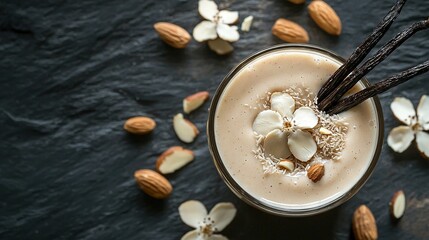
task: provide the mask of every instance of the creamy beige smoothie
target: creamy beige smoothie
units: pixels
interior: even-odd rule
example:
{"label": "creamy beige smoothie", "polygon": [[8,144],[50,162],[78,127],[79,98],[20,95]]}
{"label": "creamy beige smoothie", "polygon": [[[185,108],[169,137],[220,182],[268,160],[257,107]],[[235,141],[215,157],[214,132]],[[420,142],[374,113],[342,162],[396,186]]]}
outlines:
{"label": "creamy beige smoothie", "polygon": [[[256,58],[239,71],[230,81],[222,93],[216,108],[214,122],[214,137],[221,160],[228,172],[237,184],[249,194],[264,204],[279,209],[305,209],[323,205],[336,199],[351,189],[362,177],[368,168],[374,156],[376,150],[379,131],[379,122],[374,101],[368,100],[354,108],[340,114],[341,120],[347,124],[348,128],[344,140],[344,148],[340,151],[338,159],[324,159],[325,174],[318,183],[311,181],[307,176],[305,171],[292,174],[288,173],[270,173],[266,171],[255,153],[258,147],[256,141],[252,125],[256,117],[263,109],[261,101],[269,93],[297,87],[307,88],[311,92],[317,94],[322,85],[335,71],[342,64],[337,60],[323,53],[299,48],[291,48],[269,53]],[[353,91],[358,90],[364,86],[360,83]]]}

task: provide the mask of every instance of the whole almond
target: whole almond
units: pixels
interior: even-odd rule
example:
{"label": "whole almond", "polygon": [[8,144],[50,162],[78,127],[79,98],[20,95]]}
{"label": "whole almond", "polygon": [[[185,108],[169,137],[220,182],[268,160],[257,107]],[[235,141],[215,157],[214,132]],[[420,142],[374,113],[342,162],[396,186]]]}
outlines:
{"label": "whole almond", "polygon": [[324,165],[319,163],[320,164],[315,164],[311,166],[308,170],[307,174],[308,178],[314,182],[317,182],[323,177],[324,173]]}
{"label": "whole almond", "polygon": [[128,132],[134,134],[138,134],[142,135],[150,133],[156,126],[156,122],[152,119],[148,117],[132,117],[125,122],[123,128]]}
{"label": "whole almond", "polygon": [[171,23],[165,22],[159,22],[155,24],[154,23],[154,27],[157,32],[162,40],[169,45],[175,48],[185,48],[191,39],[190,35],[186,30],[179,26]]}
{"label": "whole almond", "polygon": [[399,219],[404,215],[406,204],[406,200],[404,192],[401,190],[396,192],[395,192],[389,204],[390,211],[391,215],[394,219]]}
{"label": "whole almond", "polygon": [[369,208],[365,205],[361,205],[360,207],[356,209],[353,216],[352,225],[353,230],[354,234],[356,240],[374,240],[378,238],[378,235],[376,223],[375,219],[372,213]]}
{"label": "whole almond", "polygon": [[154,171],[147,169],[143,169],[135,172],[134,175],[136,181],[138,185],[145,193],[154,198],[161,199],[167,198],[171,193],[173,189],[171,185],[167,179],[158,173]]}
{"label": "whole almond", "polygon": [[309,4],[308,9],[309,13],[311,17],[319,27],[329,34],[337,36],[341,34],[342,25],[340,19],[336,13],[326,2],[322,1],[313,1]]}
{"label": "whole almond", "polygon": [[272,34],[283,40],[287,42],[296,43],[307,43],[309,40],[308,34],[306,30],[296,23],[282,18],[279,18],[275,23],[272,28]]}

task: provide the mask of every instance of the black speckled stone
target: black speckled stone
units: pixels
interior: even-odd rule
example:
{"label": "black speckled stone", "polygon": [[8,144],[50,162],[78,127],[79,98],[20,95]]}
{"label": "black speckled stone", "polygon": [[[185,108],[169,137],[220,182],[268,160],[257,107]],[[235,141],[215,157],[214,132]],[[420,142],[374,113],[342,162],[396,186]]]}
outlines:
{"label": "black speckled stone", "polygon": [[[271,35],[271,26],[277,18],[284,17],[300,23],[308,30],[312,43],[332,50],[346,57],[374,27],[394,2],[394,0],[328,1],[342,18],[343,34],[337,38],[325,34],[310,20],[305,6],[295,6],[284,0],[221,1],[221,6],[240,11],[241,19],[251,14],[255,17],[251,32],[241,34],[241,40],[234,44],[235,50],[230,56],[219,57],[204,45],[194,41],[184,50],[173,49],[161,41],[151,26],[157,21],[175,22],[191,32],[200,19],[197,13],[197,1],[134,0],[52,1],[36,1],[0,0],[0,195],[0,239],[178,239],[190,229],[180,220],[177,209],[181,202],[190,199],[199,199],[209,208],[219,201],[232,201],[238,209],[237,217],[222,233],[232,239],[351,239],[351,215],[359,204],[366,204],[373,210],[378,224],[380,239],[429,239],[429,161],[419,156],[414,146],[402,154],[395,154],[385,143],[381,158],[372,176],[360,192],[344,205],[321,215],[303,218],[283,218],[269,215],[252,208],[236,198],[219,177],[209,155],[205,131],[208,104],[189,116],[202,132],[193,144],[184,145],[175,137],[172,126],[172,116],[181,111],[183,97],[200,90],[207,90],[213,93],[225,74],[237,63],[254,52],[281,42]],[[137,189],[132,173],[139,168],[153,168],[156,157],[164,150],[173,145],[183,145],[195,151],[196,160],[188,166],[168,177],[175,189],[171,197],[163,201],[154,200]],[[400,70],[427,60],[429,55],[428,31],[417,34],[368,75],[370,81],[377,81]],[[386,120],[386,134],[399,123],[393,119],[389,105],[395,96],[407,96],[416,104],[422,94],[429,94],[429,76],[425,74],[380,96]],[[429,5],[426,1],[409,0],[400,16],[382,42],[413,22],[428,17]],[[136,115],[145,115],[153,118],[159,123],[154,133],[145,137],[131,137],[122,130],[123,120]],[[388,203],[394,191],[404,189],[408,202],[405,216],[397,224],[389,220]]]}

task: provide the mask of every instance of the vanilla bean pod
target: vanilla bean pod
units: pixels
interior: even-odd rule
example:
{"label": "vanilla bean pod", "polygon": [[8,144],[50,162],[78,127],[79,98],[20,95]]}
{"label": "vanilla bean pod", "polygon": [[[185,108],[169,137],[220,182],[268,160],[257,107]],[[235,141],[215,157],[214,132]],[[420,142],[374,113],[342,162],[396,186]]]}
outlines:
{"label": "vanilla bean pod", "polygon": [[347,76],[352,70],[356,68],[359,63],[364,59],[371,50],[383,36],[389,28],[393,22],[399,14],[406,0],[398,0],[388,13],[378,25],[367,39],[358,47],[355,50],[352,54],[346,61],[327,81],[322,87],[319,91],[317,96],[320,102]]}
{"label": "vanilla bean pod", "polygon": [[413,24],[408,28],[398,34],[391,40],[382,47],[374,56],[369,59],[360,67],[356,69],[341,82],[338,87],[332,90],[323,100],[318,102],[320,110],[325,111],[336,104],[344,94],[348,91],[364,76],[369,72],[376,66],[386,58],[398,47],[405,41],[414,34],[419,31],[429,28],[429,19],[425,19],[427,20],[420,21]]}
{"label": "vanilla bean pod", "polygon": [[372,97],[400,84],[406,82],[413,77],[424,73],[429,70],[429,61],[426,62],[406,70],[400,73],[390,77],[371,86],[348,97],[341,100],[332,108],[327,111],[328,114],[337,114],[347,110],[359,104],[367,99]]}

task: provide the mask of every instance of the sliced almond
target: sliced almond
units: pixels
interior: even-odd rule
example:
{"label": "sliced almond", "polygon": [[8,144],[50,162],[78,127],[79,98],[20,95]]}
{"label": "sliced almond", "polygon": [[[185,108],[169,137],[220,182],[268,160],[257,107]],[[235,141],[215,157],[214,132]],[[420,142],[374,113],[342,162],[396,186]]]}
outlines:
{"label": "sliced almond", "polygon": [[180,140],[186,143],[190,143],[193,142],[196,137],[199,133],[199,132],[196,126],[188,120],[184,119],[183,114],[179,113],[174,116],[173,121],[173,126],[176,133],[176,134]]}
{"label": "sliced almond", "polygon": [[313,19],[316,24],[326,32],[332,35],[336,35],[337,36],[341,34],[342,26],[340,18],[338,16],[332,7],[325,2],[323,1],[313,1],[309,4],[308,9],[311,18]]}
{"label": "sliced almond", "polygon": [[265,138],[263,145],[265,153],[269,155],[272,155],[277,158],[286,158],[290,156],[291,154],[288,145],[287,133],[279,129],[274,129],[274,130],[268,133]]}
{"label": "sliced almond", "polygon": [[310,167],[307,172],[307,177],[311,180],[316,183],[317,182],[324,176],[324,173],[325,169],[323,164],[319,163],[311,166]]}
{"label": "sliced almond", "polygon": [[251,26],[253,21],[253,16],[249,16],[245,18],[242,23],[241,27],[241,31],[246,32],[250,31]]}
{"label": "sliced almond", "polygon": [[317,145],[313,138],[311,134],[298,129],[289,135],[288,140],[288,145],[290,150],[295,157],[299,160],[305,162],[309,161],[314,155],[316,153],[317,149]]}
{"label": "sliced almond", "polygon": [[322,127],[319,129],[319,132],[324,135],[331,135],[332,133],[332,131],[326,128]]}
{"label": "sliced almond", "polygon": [[172,173],[181,168],[190,162],[194,159],[194,155],[192,151],[187,149],[185,149],[179,146],[175,146],[168,149],[159,156],[156,163],[156,170],[163,174],[167,174]]}
{"label": "sliced almond", "polygon": [[293,113],[295,110],[295,101],[289,94],[280,92],[275,92],[271,95],[270,99],[271,109],[278,112],[279,113],[284,117],[291,118],[293,117]]}
{"label": "sliced almond", "polygon": [[272,28],[272,34],[276,36],[284,41],[294,43],[306,43],[309,41],[309,37],[307,31],[302,27],[296,23],[285,19],[279,18],[275,23]]}
{"label": "sliced almond", "polygon": [[232,45],[228,42],[220,38],[216,38],[218,39],[208,41],[208,45],[210,49],[219,55],[225,55],[231,53],[234,49]]}
{"label": "sliced almond", "polygon": [[294,114],[293,121],[294,119],[294,124],[297,128],[302,129],[309,129],[313,128],[317,125],[318,121],[318,118],[314,112],[310,107],[301,107],[295,111]]}
{"label": "sliced almond", "polygon": [[282,129],[283,125],[283,120],[281,116],[278,112],[270,110],[264,110],[258,114],[253,123],[253,130],[257,133],[262,135],[265,136],[270,132],[275,129]]}
{"label": "sliced almond", "polygon": [[353,216],[352,225],[353,230],[354,234],[356,240],[376,240],[378,237],[378,233],[375,219],[370,209],[365,205],[361,205],[360,207],[356,209]]}
{"label": "sliced almond", "polygon": [[295,167],[295,165],[293,161],[285,159],[286,160],[280,160],[282,161],[278,162],[277,166],[289,172],[290,172],[294,171]]}
{"label": "sliced almond", "polygon": [[395,193],[392,198],[389,205],[390,207],[391,216],[396,219],[398,219],[402,217],[405,211],[406,203],[406,199],[403,191],[401,190]]}
{"label": "sliced almond", "polygon": [[198,108],[207,100],[209,96],[209,92],[205,91],[200,91],[202,92],[198,92],[187,97],[183,100],[183,108],[184,112],[188,114],[194,110]]}

